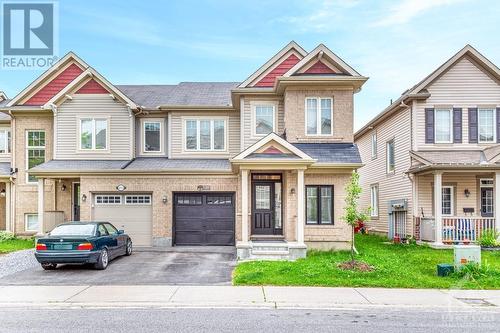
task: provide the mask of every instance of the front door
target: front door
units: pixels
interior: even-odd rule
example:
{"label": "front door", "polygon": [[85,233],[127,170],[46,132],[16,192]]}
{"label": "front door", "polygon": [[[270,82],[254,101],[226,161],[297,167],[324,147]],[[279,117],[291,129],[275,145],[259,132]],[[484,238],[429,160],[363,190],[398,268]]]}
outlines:
{"label": "front door", "polygon": [[493,217],[494,213],[493,206],[494,208],[493,197],[493,188],[481,188],[481,216],[486,217]]}
{"label": "front door", "polygon": [[73,202],[72,206],[73,214],[73,221],[80,221],[80,183],[73,183],[73,198],[72,202]]}
{"label": "front door", "polygon": [[254,174],[252,184],[252,234],[257,235],[282,235],[282,190],[281,175],[276,175]]}

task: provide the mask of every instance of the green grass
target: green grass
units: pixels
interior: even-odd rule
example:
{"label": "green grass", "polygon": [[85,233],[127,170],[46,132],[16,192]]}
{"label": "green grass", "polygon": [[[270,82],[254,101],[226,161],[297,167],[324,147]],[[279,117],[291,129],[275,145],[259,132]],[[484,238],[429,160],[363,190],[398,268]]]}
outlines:
{"label": "green grass", "polygon": [[0,254],[17,251],[20,250],[32,248],[34,247],[34,240],[28,239],[14,239],[10,240],[0,241]]}
{"label": "green grass", "polygon": [[426,246],[385,244],[386,239],[372,235],[356,235],[356,246],[359,252],[357,260],[363,261],[375,267],[373,272],[344,271],[337,268],[338,263],[350,260],[350,253],[346,251],[309,251],[307,258],[301,259],[294,262],[280,261],[257,261],[240,263],[234,272],[233,283],[237,285],[324,286],[408,288],[450,288],[473,289],[500,289],[500,252],[482,251],[482,258],[483,268],[487,268],[486,273],[476,279],[467,279],[459,276],[437,277],[436,272],[436,265],[440,263],[453,263],[453,250],[435,250]]}

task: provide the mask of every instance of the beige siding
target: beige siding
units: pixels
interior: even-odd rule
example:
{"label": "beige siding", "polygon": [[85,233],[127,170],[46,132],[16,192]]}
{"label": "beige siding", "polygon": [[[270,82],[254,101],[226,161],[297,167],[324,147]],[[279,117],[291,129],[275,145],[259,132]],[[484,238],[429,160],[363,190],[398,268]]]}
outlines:
{"label": "beige siding", "polygon": [[[460,60],[452,67],[440,77],[431,84],[427,89],[431,95],[426,101],[421,101],[416,103],[416,142],[419,150],[432,149],[448,149],[452,147],[459,149],[476,149],[480,146],[483,147],[488,145],[482,144],[480,145],[468,143],[468,107],[477,107],[486,106],[493,107],[500,106],[500,87],[499,82],[494,80],[490,75],[485,72],[469,58],[465,57]],[[463,144],[425,144],[425,108],[433,108],[439,106],[459,107],[463,108],[462,117],[462,134]]]}
{"label": "beige siding", "polygon": [[[57,159],[106,159],[125,160],[133,158],[133,144],[131,138],[133,134],[132,123],[133,119],[131,117],[127,107],[121,103],[112,99],[108,94],[75,94],[72,100],[66,100],[58,109],[56,120],[56,145],[55,154]],[[108,118],[108,149],[104,151],[85,151],[79,150],[79,143],[78,139],[79,127],[79,119],[86,117],[99,117]]]}
{"label": "beige siding", "polygon": [[[362,136],[356,140],[364,166],[359,169],[360,177],[360,181],[363,191],[360,198],[360,206],[365,210],[370,207],[370,186],[377,183],[379,187],[379,214],[378,218],[372,218],[368,223],[369,227],[380,232],[388,232],[388,215],[387,208],[390,200],[404,199],[408,199],[407,230],[408,233],[412,233],[412,184],[405,172],[409,169],[411,161],[408,153],[411,148],[411,112],[409,108],[398,112],[374,128],[377,134],[377,157],[372,160],[371,151],[371,142],[372,132],[368,131]],[[395,156],[396,168],[394,174],[386,174],[386,142],[394,138],[395,146]]]}
{"label": "beige siding", "polygon": [[[234,156],[239,152],[240,144],[240,114],[234,111],[223,111],[187,112],[171,112],[171,158],[228,158]],[[211,117],[225,117],[227,120],[227,133],[226,137],[227,139],[226,146],[227,148],[225,152],[184,152],[184,126],[183,117],[187,117],[194,118],[199,117],[204,119],[208,119]]]}
{"label": "beige siding", "polygon": [[253,136],[253,117],[254,117],[253,113],[254,111],[252,105],[258,104],[259,102],[266,103],[271,103],[277,105],[277,111],[275,116],[276,124],[276,130],[277,134],[281,135],[283,133],[285,125],[284,124],[284,104],[282,99],[266,97],[262,97],[254,96],[250,97],[245,95],[243,106],[243,126],[241,127],[243,132],[243,144],[242,151],[262,138],[258,136],[257,137]]}

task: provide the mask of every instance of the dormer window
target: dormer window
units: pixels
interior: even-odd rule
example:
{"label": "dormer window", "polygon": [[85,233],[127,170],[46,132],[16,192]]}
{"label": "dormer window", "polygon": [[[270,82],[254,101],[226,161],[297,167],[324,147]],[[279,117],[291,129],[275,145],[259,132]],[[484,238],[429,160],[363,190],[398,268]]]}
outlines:
{"label": "dormer window", "polygon": [[493,143],[496,141],[495,134],[495,127],[496,119],[495,111],[492,107],[488,109],[478,109],[478,139],[479,143]]}
{"label": "dormer window", "polygon": [[310,136],[332,136],[333,103],[333,98],[306,98],[306,134]]}

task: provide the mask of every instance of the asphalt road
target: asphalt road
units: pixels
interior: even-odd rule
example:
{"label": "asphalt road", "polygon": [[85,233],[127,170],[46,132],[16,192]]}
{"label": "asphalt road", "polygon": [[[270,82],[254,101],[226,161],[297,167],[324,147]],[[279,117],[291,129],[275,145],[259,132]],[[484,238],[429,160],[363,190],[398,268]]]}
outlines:
{"label": "asphalt road", "polygon": [[475,308],[467,311],[453,312],[441,309],[390,309],[386,308],[321,310],[224,309],[149,309],[141,308],[61,309],[1,308],[0,313],[0,332],[99,332],[103,331],[122,332],[276,332],[401,332],[498,332],[500,325],[500,313],[487,308]]}

